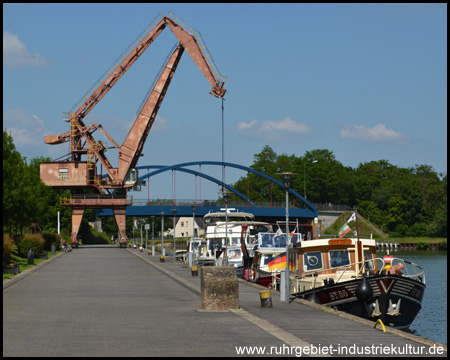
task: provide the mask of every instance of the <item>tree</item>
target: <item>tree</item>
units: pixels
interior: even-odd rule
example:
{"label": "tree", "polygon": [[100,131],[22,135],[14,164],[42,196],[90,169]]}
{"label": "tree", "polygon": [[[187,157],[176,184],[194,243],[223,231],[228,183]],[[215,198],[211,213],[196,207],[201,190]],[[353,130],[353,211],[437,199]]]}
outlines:
{"label": "tree", "polygon": [[24,174],[24,161],[14,145],[12,136],[4,130],[3,133],[3,226],[7,228],[9,233],[12,233],[12,226],[15,225],[17,229],[19,223],[23,222],[23,214],[21,211],[21,205],[23,198],[20,189],[20,184]]}
{"label": "tree", "polygon": [[63,215],[61,224],[67,227],[70,234],[70,224],[67,220],[71,219],[70,209],[62,207],[59,200],[61,191],[57,191],[45,185],[40,179],[39,163],[43,161],[50,161],[49,158],[38,157],[33,159],[28,163],[15,148],[12,137],[4,130],[3,135],[3,222],[4,231],[8,233],[21,233],[24,226],[28,226],[33,222],[37,222],[43,231],[52,231],[56,232],[57,216],[59,210]]}

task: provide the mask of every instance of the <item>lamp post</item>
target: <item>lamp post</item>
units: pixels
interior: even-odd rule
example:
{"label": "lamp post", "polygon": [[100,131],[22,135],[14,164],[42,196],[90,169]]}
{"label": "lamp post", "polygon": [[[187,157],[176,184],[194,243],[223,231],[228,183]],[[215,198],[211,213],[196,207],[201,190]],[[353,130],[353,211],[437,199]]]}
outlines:
{"label": "lamp post", "polygon": [[145,247],[148,252],[148,236],[149,224],[145,223],[146,239],[146,247]]}
{"label": "lamp post", "polygon": [[176,235],[175,237],[176,229],[176,217],[177,209],[172,209],[173,211],[173,226],[174,234],[173,232],[174,242],[174,257],[175,259],[176,251]]}
{"label": "lamp post", "polygon": [[142,226],[144,222],[144,219],[140,219],[140,233],[141,239],[140,248],[144,247],[143,246],[143,239]]}
{"label": "lamp post", "polygon": [[222,192],[225,203],[225,215],[226,219],[225,234],[225,266],[228,266],[228,254],[227,250],[228,246],[228,228],[227,226],[228,222],[228,218],[227,213],[228,215],[227,203],[228,205],[229,196],[231,192],[224,189],[223,188]]}
{"label": "lamp post", "polygon": [[196,203],[194,202],[190,205],[192,206],[193,216],[193,232],[192,236],[191,245],[189,248],[188,261],[188,265],[190,269],[192,267],[193,259],[193,246],[194,242],[195,224],[195,213]]}
{"label": "lamp post", "polygon": [[165,256],[164,239],[164,213],[163,211],[160,215],[162,216],[162,227],[161,231],[162,241],[162,254],[164,258]]}
{"label": "lamp post", "polygon": [[[285,303],[288,304],[290,296],[290,279],[289,256],[289,221],[288,198],[288,191],[291,185],[291,176],[296,175],[296,173],[286,172],[281,173],[277,173],[277,175],[283,175],[283,183],[285,188],[286,194],[286,259],[285,282]],[[280,300],[283,300],[280,295]],[[281,296],[281,291],[280,294]]]}
{"label": "lamp post", "polygon": [[[304,198],[307,199],[306,190],[306,160],[304,163]],[[317,163],[318,161],[319,160],[314,160],[310,163]]]}
{"label": "lamp post", "polygon": [[152,256],[155,256],[155,251],[154,234],[154,216],[151,216],[152,220]]}
{"label": "lamp post", "polygon": [[195,232],[195,213],[196,203],[194,202],[192,203],[193,217],[193,230],[192,239],[194,242]]}

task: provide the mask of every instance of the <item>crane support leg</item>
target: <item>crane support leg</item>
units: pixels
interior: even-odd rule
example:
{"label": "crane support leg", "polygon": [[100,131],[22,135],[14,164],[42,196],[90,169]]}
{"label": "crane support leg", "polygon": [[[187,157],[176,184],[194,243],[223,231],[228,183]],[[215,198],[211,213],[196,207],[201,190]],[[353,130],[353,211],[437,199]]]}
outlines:
{"label": "crane support leg", "polygon": [[72,210],[72,227],[71,244],[72,248],[76,248],[78,247],[78,243],[77,239],[78,233],[85,209],[81,208],[73,207]]}
{"label": "crane support leg", "polygon": [[116,207],[112,209],[114,210],[113,211],[119,231],[120,237],[120,246],[122,249],[122,247],[126,248],[127,247],[126,226],[126,207]]}

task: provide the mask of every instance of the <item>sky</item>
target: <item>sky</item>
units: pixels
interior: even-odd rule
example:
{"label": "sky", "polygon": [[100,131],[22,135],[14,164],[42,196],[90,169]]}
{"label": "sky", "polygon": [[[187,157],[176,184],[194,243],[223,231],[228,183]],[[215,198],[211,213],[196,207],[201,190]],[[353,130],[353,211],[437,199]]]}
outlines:
{"label": "sky", "polygon": [[[3,4],[3,129],[12,134],[17,151],[29,159],[39,156],[57,158],[69,152],[68,144],[46,146],[43,136],[60,134],[69,130],[62,114],[69,111],[157,15],[172,12],[200,33],[221,74],[227,77],[223,116],[225,141],[222,154],[222,101],[209,94],[210,85],[188,54],[184,53],[148,138],[138,165],[170,165],[199,161],[222,161],[251,167],[257,154],[268,144],[277,154],[303,156],[307,150],[327,149],[345,166],[356,168],[361,163],[384,160],[400,168],[428,164],[438,173],[447,174],[447,4],[199,4],[156,3],[144,4]],[[178,41],[167,27],[150,47],[85,118],[85,124],[100,123],[121,145],[130,129],[139,107],[170,50]],[[218,185],[178,172],[168,172],[151,178],[150,187],[131,194],[136,198],[218,199]],[[233,183],[247,173],[226,168],[226,183]],[[189,168],[222,179],[222,170],[216,167]],[[117,151],[111,150],[106,153],[113,166],[117,165]],[[107,142],[97,131],[94,138]]]}

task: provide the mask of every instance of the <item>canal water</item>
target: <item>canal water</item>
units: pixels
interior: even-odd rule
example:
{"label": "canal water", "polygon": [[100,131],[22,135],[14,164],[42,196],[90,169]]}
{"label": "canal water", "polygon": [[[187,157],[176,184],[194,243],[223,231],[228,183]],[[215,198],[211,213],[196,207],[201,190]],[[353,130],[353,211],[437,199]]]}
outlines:
{"label": "canal water", "polygon": [[[410,328],[410,332],[416,335],[447,345],[447,252],[430,250],[426,251],[414,250],[409,251],[390,251],[390,255],[410,261],[420,266],[425,269],[426,288],[421,310],[412,324]],[[386,251],[378,251],[377,253],[380,257],[386,253]]]}

